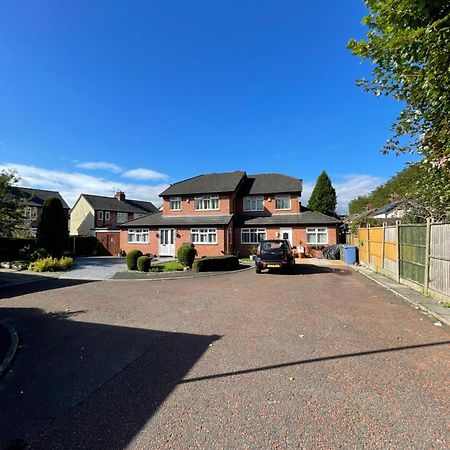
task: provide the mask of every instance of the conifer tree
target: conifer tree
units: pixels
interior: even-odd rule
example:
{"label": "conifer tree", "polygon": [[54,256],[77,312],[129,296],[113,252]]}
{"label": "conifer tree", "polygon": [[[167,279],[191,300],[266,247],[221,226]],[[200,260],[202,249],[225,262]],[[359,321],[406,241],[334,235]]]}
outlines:
{"label": "conifer tree", "polygon": [[335,189],[333,187],[330,179],[325,170],[319,176],[316,182],[315,186],[308,203],[308,208],[314,211],[329,215],[336,215],[336,208],[337,198]]}

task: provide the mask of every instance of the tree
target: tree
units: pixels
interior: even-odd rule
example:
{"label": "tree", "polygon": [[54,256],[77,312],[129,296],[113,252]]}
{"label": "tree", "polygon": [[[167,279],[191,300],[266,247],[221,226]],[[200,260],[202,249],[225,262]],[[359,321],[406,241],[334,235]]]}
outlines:
{"label": "tree", "polygon": [[366,40],[349,40],[348,47],[354,54],[373,63],[372,80],[361,79],[357,82],[366,91],[378,95],[390,96],[404,103],[404,107],[392,128],[393,134],[383,149],[384,152],[393,151],[397,154],[404,152],[417,152],[423,156],[422,164],[424,172],[421,182],[423,192],[430,186],[443,187],[443,191],[432,191],[427,193],[436,197],[450,200],[450,109],[450,44],[450,0],[365,0],[370,12],[362,21],[369,29]]}
{"label": "tree", "polygon": [[60,257],[63,251],[67,250],[69,245],[68,220],[62,204],[59,198],[55,197],[50,197],[45,200],[41,217],[41,219],[38,226],[36,238],[38,247],[45,248],[53,257]]}
{"label": "tree", "polygon": [[18,229],[23,223],[24,219],[24,214],[25,202],[23,198],[19,196],[11,194],[11,186],[17,183],[20,179],[16,172],[12,171],[2,171],[0,174],[0,237],[12,237]]}
{"label": "tree", "polygon": [[324,170],[319,176],[316,182],[315,186],[308,203],[308,208],[314,211],[329,215],[336,215],[336,207],[337,199],[335,190],[332,185],[331,181],[329,177]]}

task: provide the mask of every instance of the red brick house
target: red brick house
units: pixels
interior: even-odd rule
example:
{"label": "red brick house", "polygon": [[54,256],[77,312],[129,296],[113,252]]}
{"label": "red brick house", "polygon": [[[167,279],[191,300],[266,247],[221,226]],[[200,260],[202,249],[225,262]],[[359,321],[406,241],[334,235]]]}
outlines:
{"label": "red brick house", "polygon": [[120,251],[120,232],[119,225],[123,223],[155,212],[158,210],[151,202],[127,199],[125,193],[119,191],[112,197],[85,194],[81,194],[71,211],[70,236],[85,235],[96,236],[100,246],[100,250],[102,254],[117,255]]}
{"label": "red brick house", "polygon": [[248,175],[243,171],[202,175],[173,184],[159,195],[163,198],[162,211],[136,219],[120,225],[120,247],[124,250],[139,249],[144,253],[150,253],[161,256],[175,256],[178,248],[184,243],[194,243],[200,257],[232,253],[238,251],[241,256],[248,255],[261,239],[287,238],[295,247],[323,246],[337,243],[339,220],[301,207],[300,200],[302,180],[281,174],[270,174]]}

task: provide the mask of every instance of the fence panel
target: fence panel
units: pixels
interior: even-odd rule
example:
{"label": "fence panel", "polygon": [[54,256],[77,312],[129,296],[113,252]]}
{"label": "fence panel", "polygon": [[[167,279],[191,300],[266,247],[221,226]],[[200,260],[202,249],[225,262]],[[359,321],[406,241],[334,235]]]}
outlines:
{"label": "fence panel", "polygon": [[400,277],[416,283],[422,285],[424,284],[426,255],[426,225],[422,224],[417,225],[399,225],[399,232],[400,254]]}
{"label": "fence panel", "polygon": [[448,295],[450,295],[450,224],[431,224],[430,237],[430,263],[429,284],[429,288],[435,291]]}
{"label": "fence panel", "polygon": [[364,264],[369,265],[369,239],[368,228],[359,228],[358,230],[359,250],[359,258],[360,262]]}
{"label": "fence panel", "polygon": [[385,244],[384,253],[384,270],[385,270],[396,276],[397,274],[397,226],[386,226],[384,229],[385,236],[384,237],[384,246]]}
{"label": "fence panel", "polygon": [[369,245],[370,261],[370,266],[376,270],[380,269],[382,266],[382,257],[383,249],[382,251],[383,237],[383,227],[369,227],[368,230]]}

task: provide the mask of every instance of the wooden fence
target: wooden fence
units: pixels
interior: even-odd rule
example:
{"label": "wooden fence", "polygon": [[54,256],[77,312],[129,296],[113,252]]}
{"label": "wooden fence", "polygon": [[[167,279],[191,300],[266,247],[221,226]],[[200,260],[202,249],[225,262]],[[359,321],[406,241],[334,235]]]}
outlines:
{"label": "wooden fence", "polygon": [[347,243],[355,245],[358,249],[360,263],[397,281],[424,292],[441,296],[450,297],[450,223],[433,223],[429,221],[425,224],[402,224],[398,223],[394,226],[373,227],[359,228],[357,235],[347,235]]}

